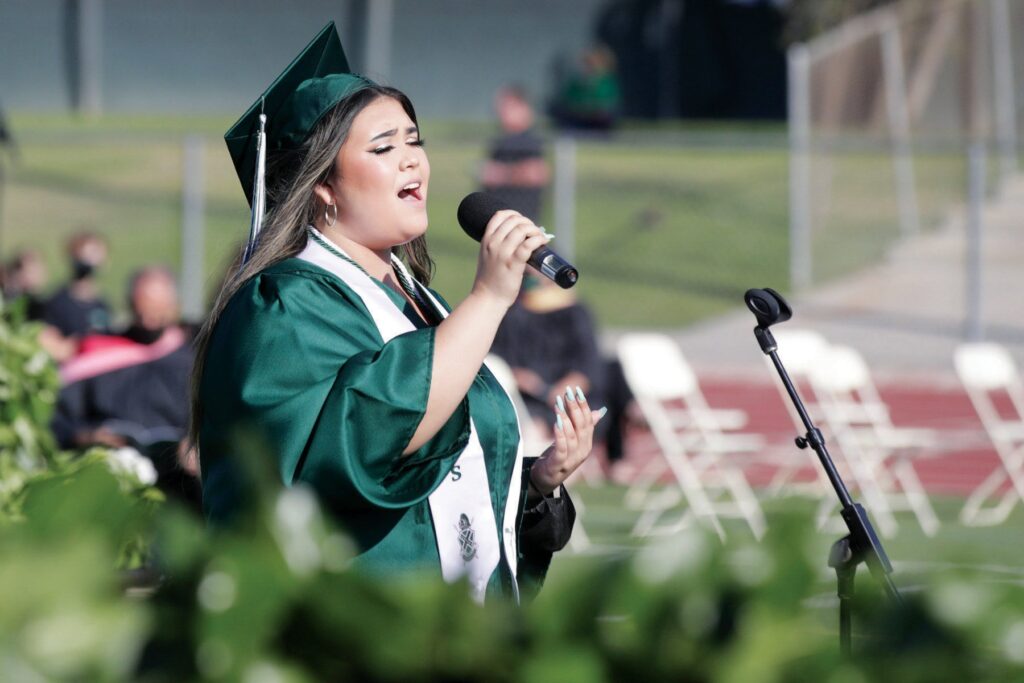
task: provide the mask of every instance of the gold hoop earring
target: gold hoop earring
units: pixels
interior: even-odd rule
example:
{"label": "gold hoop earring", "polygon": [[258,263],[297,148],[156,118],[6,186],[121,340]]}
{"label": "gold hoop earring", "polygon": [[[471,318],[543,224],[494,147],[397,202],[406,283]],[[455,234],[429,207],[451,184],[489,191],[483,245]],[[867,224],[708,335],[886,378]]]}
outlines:
{"label": "gold hoop earring", "polygon": [[[336,221],[337,217],[337,209],[336,204],[332,203],[325,206],[324,215],[324,220],[328,227],[333,227]],[[329,213],[329,209],[333,209],[333,214]]]}

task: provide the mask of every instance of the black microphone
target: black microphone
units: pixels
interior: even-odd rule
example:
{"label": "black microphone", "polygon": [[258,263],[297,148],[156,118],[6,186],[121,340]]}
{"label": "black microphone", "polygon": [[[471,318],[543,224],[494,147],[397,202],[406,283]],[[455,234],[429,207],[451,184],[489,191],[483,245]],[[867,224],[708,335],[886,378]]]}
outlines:
{"label": "black microphone", "polygon": [[[496,212],[511,207],[494,195],[482,192],[475,192],[466,196],[459,205],[457,212],[458,221],[466,234],[479,242],[483,235],[487,224]],[[547,246],[543,245],[535,250],[529,258],[528,263],[566,290],[576,284],[579,276],[577,269],[559,256]]]}

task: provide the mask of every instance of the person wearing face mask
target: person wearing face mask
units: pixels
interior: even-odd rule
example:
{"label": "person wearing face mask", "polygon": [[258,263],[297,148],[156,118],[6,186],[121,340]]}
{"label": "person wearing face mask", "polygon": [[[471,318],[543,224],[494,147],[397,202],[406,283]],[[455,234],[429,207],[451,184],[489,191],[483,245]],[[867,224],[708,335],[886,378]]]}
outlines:
{"label": "person wearing face mask", "polygon": [[467,583],[472,598],[519,597],[521,588],[538,586],[555,551],[567,544],[575,513],[561,484],[588,456],[598,412],[592,410],[582,389],[571,386],[548,411],[555,428],[554,444],[536,460],[525,462],[513,404],[484,363],[498,325],[518,293],[528,256],[548,239],[533,222],[511,209],[495,213],[482,236],[475,280],[468,296],[452,309],[428,285],[432,268],[425,241],[431,169],[412,104],[403,93],[350,72],[333,23],[327,25],[225,136],[253,214],[249,246],[224,287],[198,338],[191,435],[198,448],[206,513],[217,524],[230,524],[247,510],[254,494],[246,479],[254,461],[263,463],[284,486],[307,486],[356,543],[355,570],[383,578],[414,571]]}
{"label": "person wearing face mask", "polygon": [[181,444],[188,425],[189,381],[193,360],[190,340],[179,324],[179,307],[175,277],[167,268],[152,266],[140,270],[131,277],[128,289],[128,302],[131,313],[130,325],[119,335],[88,335],[81,340],[79,353],[59,369],[62,384],[52,425],[59,444],[65,448],[85,448],[93,445],[133,449],[154,463],[159,488],[199,506],[199,485],[194,464]]}
{"label": "person wearing face mask", "polygon": [[105,265],[108,249],[105,239],[97,233],[85,231],[74,234],[68,241],[68,253],[71,269],[71,279],[44,303],[41,319],[67,339],[76,341],[90,333],[104,333],[110,330],[110,307],[101,295],[96,277],[97,271]]}

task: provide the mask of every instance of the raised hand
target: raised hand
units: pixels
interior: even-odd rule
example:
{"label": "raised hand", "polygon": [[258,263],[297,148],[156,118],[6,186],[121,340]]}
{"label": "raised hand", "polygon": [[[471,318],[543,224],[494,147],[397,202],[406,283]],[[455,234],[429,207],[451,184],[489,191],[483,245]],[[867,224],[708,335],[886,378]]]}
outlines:
{"label": "raised hand", "polygon": [[591,409],[582,390],[578,387],[567,386],[564,392],[557,397],[555,403],[555,416],[554,443],[538,459],[531,468],[530,479],[533,488],[542,495],[548,495],[560,485],[586,460],[592,449],[594,427],[606,412],[605,408],[595,411]]}

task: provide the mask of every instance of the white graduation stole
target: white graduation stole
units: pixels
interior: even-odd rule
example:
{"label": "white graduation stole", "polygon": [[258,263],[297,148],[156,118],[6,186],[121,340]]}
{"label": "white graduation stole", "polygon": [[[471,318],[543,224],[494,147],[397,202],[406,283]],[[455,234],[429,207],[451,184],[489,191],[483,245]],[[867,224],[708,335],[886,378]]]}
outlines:
{"label": "white graduation stole", "polygon": [[[451,583],[466,576],[474,599],[482,604],[490,577],[500,561],[499,534],[492,508],[484,455],[471,418],[469,440],[451,471],[438,487],[428,498],[444,580]],[[352,262],[333,253],[311,237],[298,258],[318,266],[336,275],[358,295],[370,313],[384,342],[417,328],[369,276]],[[521,433],[505,508],[501,537],[513,582],[514,597],[518,602],[518,587],[515,581],[517,566],[517,519],[522,477],[522,440]],[[426,288],[416,283],[420,293],[428,298],[439,315],[446,318],[447,312]],[[393,266],[401,271],[410,283],[415,282],[398,258],[392,255]],[[343,255],[344,251],[310,226],[309,231]]]}

